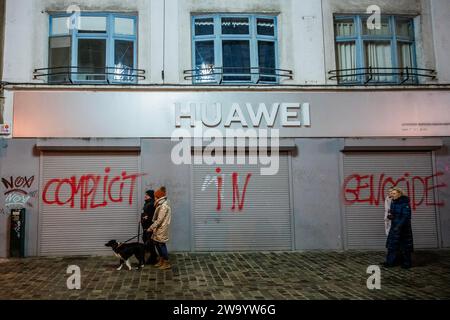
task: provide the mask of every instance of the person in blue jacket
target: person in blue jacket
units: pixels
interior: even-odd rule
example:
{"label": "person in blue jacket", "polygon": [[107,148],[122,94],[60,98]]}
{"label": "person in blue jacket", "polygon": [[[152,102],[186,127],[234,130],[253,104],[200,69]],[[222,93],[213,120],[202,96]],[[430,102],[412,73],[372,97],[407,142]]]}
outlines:
{"label": "person in blue jacket", "polygon": [[413,237],[411,223],[411,208],[409,199],[400,188],[395,187],[392,191],[392,200],[388,217],[391,221],[391,226],[386,243],[387,252],[386,261],[384,264],[385,267],[394,267],[398,255],[400,255],[401,267],[406,269],[411,268],[412,264],[411,258],[411,254],[413,251]]}

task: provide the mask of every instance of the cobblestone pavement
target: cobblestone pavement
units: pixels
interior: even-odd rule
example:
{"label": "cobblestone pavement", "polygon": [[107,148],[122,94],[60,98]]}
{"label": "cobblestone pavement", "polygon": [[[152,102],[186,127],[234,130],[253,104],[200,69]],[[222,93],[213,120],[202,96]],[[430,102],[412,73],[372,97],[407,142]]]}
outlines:
{"label": "cobblestone pavement", "polygon": [[[366,282],[368,278],[367,266],[379,264],[384,259],[384,253],[367,251],[363,252],[270,252],[248,253],[177,253],[171,255],[172,269],[166,272],[147,265],[143,270],[114,270],[118,263],[118,258],[110,257],[28,258],[24,259],[0,260],[0,299],[124,299],[217,300],[242,300],[361,299],[450,299],[450,250],[440,250],[436,251],[417,251],[414,255],[415,266],[408,271],[398,267],[387,269],[381,267],[381,290],[367,290]],[[69,276],[66,272],[69,265],[78,265],[81,270],[81,290],[68,290],[66,284]],[[134,265],[138,262],[133,259]]]}

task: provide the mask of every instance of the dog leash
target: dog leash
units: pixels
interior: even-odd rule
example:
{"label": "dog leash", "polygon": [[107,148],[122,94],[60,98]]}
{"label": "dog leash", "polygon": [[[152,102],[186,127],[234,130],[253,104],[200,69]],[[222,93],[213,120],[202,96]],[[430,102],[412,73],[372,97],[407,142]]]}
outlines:
{"label": "dog leash", "polygon": [[135,236],[121,243],[120,243],[118,247],[136,238],[138,238],[138,242],[139,242],[139,238],[141,234],[141,229],[140,231],[141,226],[139,221],[138,228],[138,234]]}

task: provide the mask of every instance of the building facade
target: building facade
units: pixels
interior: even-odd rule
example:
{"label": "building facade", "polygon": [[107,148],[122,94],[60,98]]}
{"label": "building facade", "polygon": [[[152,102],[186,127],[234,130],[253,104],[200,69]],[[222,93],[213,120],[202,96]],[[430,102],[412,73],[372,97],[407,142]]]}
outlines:
{"label": "building facade", "polygon": [[[8,256],[11,209],[26,209],[25,250],[28,256],[109,254],[102,244],[111,239],[125,240],[137,234],[144,191],[166,185],[173,211],[169,249],[175,251],[328,250],[383,249],[386,236],[384,228],[384,199],[389,186],[401,186],[411,198],[415,248],[450,248],[450,55],[450,3],[446,0],[357,1],[319,0],[242,1],[196,0],[79,0],[76,4],[63,0],[6,0],[2,83],[3,99],[0,158],[0,257]],[[213,148],[229,134],[237,133],[248,144]]]}

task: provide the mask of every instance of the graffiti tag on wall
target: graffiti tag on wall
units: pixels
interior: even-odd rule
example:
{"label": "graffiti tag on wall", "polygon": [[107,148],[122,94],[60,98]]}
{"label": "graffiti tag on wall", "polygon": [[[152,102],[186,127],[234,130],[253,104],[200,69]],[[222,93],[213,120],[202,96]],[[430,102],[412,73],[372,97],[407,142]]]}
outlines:
{"label": "graffiti tag on wall", "polygon": [[434,197],[434,192],[442,188],[446,188],[447,184],[438,179],[444,175],[443,171],[430,176],[416,176],[406,173],[398,179],[385,174],[354,174],[349,176],[344,180],[343,189],[344,200],[346,205],[352,205],[356,203],[366,203],[375,206],[383,205],[387,190],[391,187],[397,186],[403,188],[410,197],[413,211],[422,206],[444,206],[444,201],[435,202]]}
{"label": "graffiti tag on wall", "polygon": [[137,179],[146,175],[141,173],[129,174],[124,170],[120,175],[110,176],[111,169],[107,166],[104,170],[105,175],[91,174],[87,174],[80,177],[75,176],[51,179],[45,185],[42,192],[42,199],[45,204],[50,205],[63,206],[68,205],[74,209],[78,198],[78,203],[80,210],[94,209],[101,207],[105,207],[112,203],[122,203],[127,201],[130,206],[133,204],[133,197]]}
{"label": "graffiti tag on wall", "polygon": [[223,189],[224,182],[227,176],[231,176],[232,188],[232,198],[231,211],[237,211],[235,210],[241,211],[244,209],[246,192],[247,192],[247,188],[251,178],[252,174],[250,173],[246,174],[244,185],[242,190],[242,194],[240,193],[239,182],[240,178],[238,173],[234,172],[229,175],[221,174],[222,172],[221,167],[216,169],[217,176],[207,175],[204,179],[202,186],[202,191],[205,191],[208,186],[212,183],[216,186],[217,190],[217,203],[216,210],[221,211],[223,207],[222,204],[224,198]]}
{"label": "graffiti tag on wall", "polygon": [[[32,187],[35,177],[34,176],[12,176],[8,177],[2,177],[2,183],[6,191],[4,192],[5,198],[5,206],[8,210],[11,209],[19,209],[27,207],[25,206],[32,207],[33,205],[29,200],[36,197],[38,191],[32,191],[28,190]],[[4,211],[2,208],[2,214]]]}

